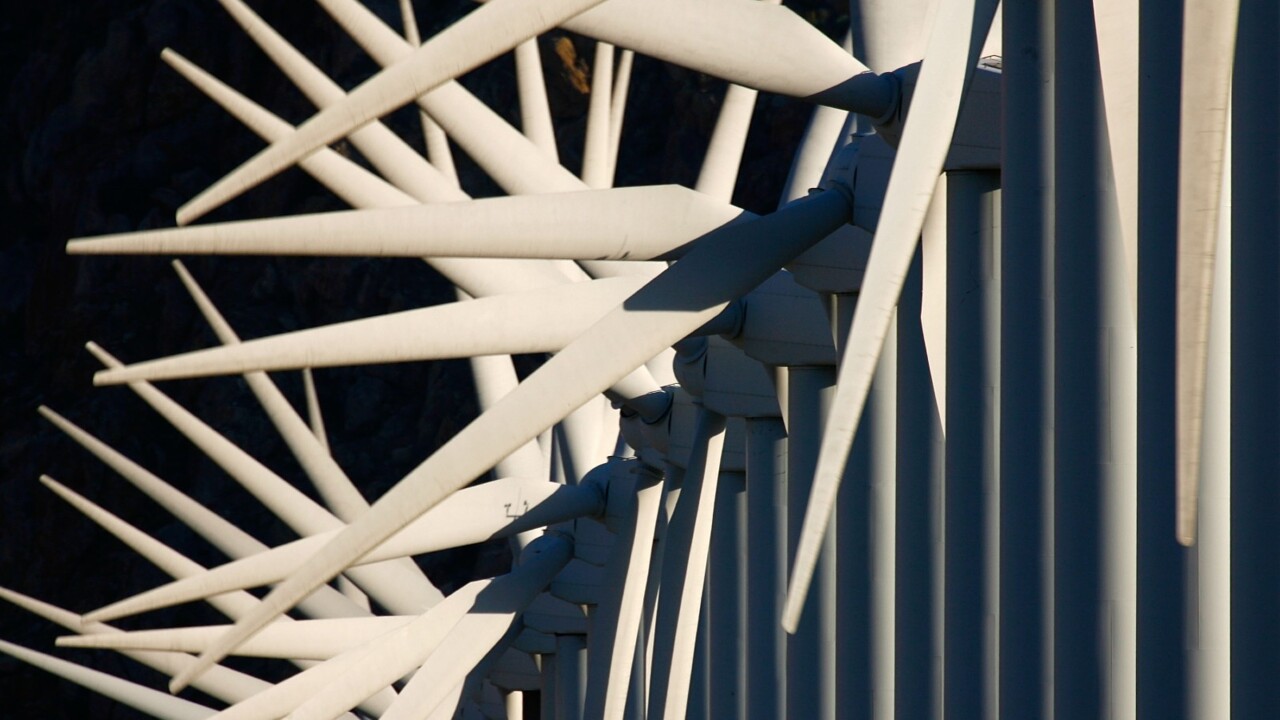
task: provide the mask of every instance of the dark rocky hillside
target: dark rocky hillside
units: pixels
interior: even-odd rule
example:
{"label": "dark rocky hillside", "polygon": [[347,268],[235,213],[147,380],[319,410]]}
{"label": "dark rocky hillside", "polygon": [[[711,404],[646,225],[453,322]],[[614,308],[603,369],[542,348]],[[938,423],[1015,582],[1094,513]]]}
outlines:
{"label": "dark rocky hillside", "polygon": [[[128,362],[216,344],[164,258],[67,257],[62,248],[68,238],[170,225],[177,206],[261,148],[261,143],[158,60],[161,49],[171,47],[291,122],[300,122],[313,111],[212,0],[51,0],[6,4],[0,20],[0,82],[6,89],[0,121],[0,177],[4,217],[0,240],[0,584],[79,613],[163,581],[162,575],[39,485],[44,472],[206,565],[221,562],[217,554],[37,415],[37,405],[48,405],[270,544],[288,540],[288,531],[125,388],[93,388],[95,361],[82,347],[91,339]],[[319,371],[317,380],[335,457],[373,499],[470,420],[477,410],[464,361]],[[191,258],[187,265],[243,338],[450,301],[451,287],[418,261]],[[719,81],[646,59],[637,59],[617,184],[692,183],[725,86]],[[303,476],[241,380],[167,382],[161,388],[278,472],[301,484]],[[764,95],[753,126],[736,202],[759,213],[774,206],[809,110],[798,103]],[[8,718],[126,718],[137,714],[6,657],[0,657],[0,716]],[[313,3],[257,0],[255,9],[347,88],[374,72],[374,66]],[[295,169],[219,211],[213,219],[260,217],[342,207],[328,192]],[[114,656],[53,650],[54,626],[0,601],[0,638],[162,687],[150,671]],[[586,99],[552,45],[561,34],[542,38],[563,159],[574,170],[584,130]],[[420,559],[432,578],[446,589],[509,564],[505,545],[498,543]],[[513,122],[518,122],[511,60],[500,58],[463,81]],[[470,9],[465,0],[417,2],[424,35],[433,33]],[[218,622],[205,608],[190,607],[139,619],[133,626]],[[844,25],[844,13],[807,0],[798,10],[833,34]],[[464,186],[475,195],[497,194],[496,186],[459,155]],[[390,122],[404,137],[422,143],[414,112],[400,112]],[[296,373],[282,373],[276,380],[300,404],[301,383]],[[569,36],[577,55],[589,69],[593,43]],[[395,1],[378,0],[376,10],[399,26]]]}

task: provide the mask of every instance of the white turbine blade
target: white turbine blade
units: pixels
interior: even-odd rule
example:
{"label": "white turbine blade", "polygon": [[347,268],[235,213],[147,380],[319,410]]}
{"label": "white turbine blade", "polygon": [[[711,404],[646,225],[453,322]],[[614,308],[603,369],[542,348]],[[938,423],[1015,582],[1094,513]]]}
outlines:
{"label": "white turbine blade", "polygon": [[[349,204],[356,207],[382,207],[416,203],[407,195],[390,184],[326,147],[302,161],[299,166]],[[161,59],[260,137],[270,141],[285,137],[295,130],[292,126],[207,73],[173,50],[165,49],[161,54]]]}
{"label": "white turbine blade", "polygon": [[[265,372],[251,372],[242,376],[329,507],[339,519],[349,520],[368,508],[368,503],[346,475],[320,443],[314,434]],[[225,345],[234,346],[240,343],[239,337],[180,261],[174,261],[173,265],[183,284],[219,340]]]}
{"label": "white turbine blade", "polygon": [[[192,686],[226,703],[237,702],[270,687],[270,683],[246,674],[220,666],[216,666]],[[74,632],[91,633],[98,637],[123,634],[120,630],[102,623],[84,623],[79,615],[0,586],[0,597],[18,606]],[[195,658],[170,652],[122,651],[123,655],[170,677],[178,673]],[[272,627],[287,625],[279,622]]]}
{"label": "white turbine blade", "polygon": [[[512,127],[491,109],[456,82],[448,82],[417,99],[419,106],[437,119],[459,145],[509,194],[537,194],[575,191],[589,187],[548,156],[546,152]],[[402,60],[413,51],[374,14],[356,0],[319,0],[325,8],[367,53],[385,67]],[[580,261],[581,265],[595,277],[610,277],[639,274],[651,276],[661,271],[661,265],[636,263],[621,264],[604,261]]]}
{"label": "white turbine blade", "polygon": [[[149,383],[134,381],[129,387],[237,482],[252,494],[287,525],[300,535],[305,536],[336,529],[342,526],[342,521]],[[436,594],[401,592],[405,587],[413,587],[415,569],[411,572],[401,564],[391,563],[361,568],[353,572],[353,580],[391,611],[402,614],[413,614],[426,608],[422,605],[438,599]],[[94,343],[87,343],[88,349],[107,367],[121,367],[120,362]]]}
{"label": "white turbine blade", "polygon": [[265,551],[268,547],[259,541],[82,429],[47,407],[41,406],[38,412],[71,438],[145,494],[186,524],[229,557],[238,558]]}
{"label": "white turbine blade", "polygon": [[453,203],[322,213],[127,233],[69,241],[68,254],[171,254],[344,256],[371,257],[451,257],[603,259],[624,260],[675,259],[693,239],[749,213],[677,185],[666,185],[572,192],[537,196],[501,197]]}
{"label": "white turbine blade", "polygon": [[304,386],[304,393],[307,407],[309,427],[325,452],[329,452],[329,446],[322,413],[314,378],[314,374],[311,368],[302,368],[302,374]]}
{"label": "white turbine blade", "polygon": [[[567,277],[562,271],[547,265],[508,260],[454,260],[439,259],[428,262],[456,285],[476,297],[559,284]],[[413,198],[329,149],[322,149],[300,162],[300,166],[345,201],[357,208],[397,207],[419,205]],[[292,132],[293,128],[167,49],[162,58],[213,99],[267,140],[278,140]]]}
{"label": "white turbine blade", "polygon": [[[726,203],[731,201],[758,92],[754,89],[731,83],[726,90],[717,120],[695,186],[697,190]],[[768,4],[778,4],[779,0],[762,0]]]}
{"label": "white turbine blade", "polygon": [[[129,382],[131,389],[282,520],[299,534],[305,536],[335,529],[342,524],[336,517],[170,398],[146,382]],[[94,343],[87,343],[87,347],[107,368],[121,368],[123,364]]]}
{"label": "white turbine blade", "polygon": [[[358,561],[364,563],[425,553],[500,538],[574,518],[599,514],[602,510],[603,498],[598,488],[592,485],[566,486],[541,480],[506,478],[459,490]],[[233,590],[256,587],[280,581],[293,572],[338,533],[331,532],[305,538],[218,567],[198,575],[159,587],[86,614],[88,620],[109,620],[193,600],[199,600]]]}
{"label": "white turbine blade", "polygon": [[[154,475],[48,408],[42,407],[38,411],[62,431],[191,528],[199,535],[233,559],[255,555],[268,550],[265,545]],[[346,600],[330,588],[322,587],[300,605],[304,613],[313,617],[341,617],[361,614],[361,609]]]}
{"label": "white turbine blade", "polygon": [[[361,667],[378,664],[384,652],[404,651],[405,647],[428,652],[437,645],[456,621],[456,616],[471,606],[477,593],[491,581],[485,580],[472,583],[456,591],[435,607],[407,623],[357,647],[311,667],[278,683],[265,691],[227,708],[217,715],[218,720],[274,720],[285,716],[323,688],[342,683]],[[377,711],[380,716],[392,703],[386,703]]]}
{"label": "white turbine blade", "polygon": [[731,201],[736,182],[750,122],[754,109],[758,91],[738,85],[730,84],[726,91],[713,133],[694,189],[727,203]]}
{"label": "white turbine blade", "polygon": [[[795,155],[783,190],[780,204],[784,205],[802,197],[813,187],[818,187],[826,168],[833,158],[837,149],[843,146],[843,139],[850,132],[849,123],[850,114],[847,110],[821,105],[815,107],[805,130],[800,146]],[[845,33],[842,48],[846,51],[852,51],[852,30]]]}
{"label": "white turbine blade", "polygon": [[[367,509],[369,504],[266,373],[254,372],[243,376],[278,431],[328,506],[340,520],[349,521]],[[391,561],[399,570],[397,577],[400,582],[397,591],[398,602],[425,608],[437,603],[444,597],[410,558]],[[239,345],[240,339],[179,260],[172,263],[184,285],[221,342],[227,345]],[[375,600],[383,602],[381,597],[375,596]]]}
{"label": "white turbine blade", "polygon": [[[851,200],[844,190],[822,192],[768,216],[717,231],[705,237],[691,253],[646,285],[535,372],[503,401],[471,423],[397,484],[370,509],[268,595],[257,617],[245,619],[200,658],[202,663],[213,664],[313,588],[325,582],[457,489],[671,344],[706,323],[733,300],[759,284],[790,259],[850,219]],[[201,672],[198,666],[170,684],[178,690]]]}
{"label": "white turbine blade", "polygon": [[[458,186],[458,178],[447,138],[442,128],[424,111],[419,111],[423,129],[424,141],[430,163],[456,187]],[[405,40],[412,46],[422,45],[416,18],[411,0],[400,0],[399,4],[404,30]]]}
{"label": "white turbine blade", "polygon": [[963,95],[996,4],[994,0],[947,0],[938,10],[912,103],[895,160],[848,339],[838,373],[838,384],[821,444],[819,460],[795,558],[782,624],[794,633],[812,576],[883,343],[915,250],[932,195],[950,145]]}
{"label": "white turbine blade", "polygon": [[[498,114],[456,82],[449,82],[418,98],[418,105],[439,122],[455,142],[509,194],[535,194],[586,189],[579,179],[563,167],[541,147],[511,126]],[[355,41],[381,65],[387,67],[407,58],[415,51],[365,6],[355,0],[319,0],[321,5]]]}
{"label": "white turbine blade", "polygon": [[534,4],[518,0],[492,0],[419,47],[405,60],[384,70],[352,91],[346,99],[321,111],[285,140],[274,144],[183,206],[178,212],[179,222],[185,223],[219,206],[295,163],[328,143],[340,138],[368,122],[409,102],[447,81],[457,77],[504,52],[600,2],[596,0],[547,0]]}
{"label": "white turbine blade", "polygon": [[664,582],[660,592],[655,634],[655,652],[664,654],[669,659],[662,665],[667,677],[655,677],[651,679],[649,706],[654,714],[664,720],[683,720],[689,703],[689,692],[706,576],[715,501],[724,441],[725,417],[704,409],[699,409],[692,449],[679,500],[668,527],[663,574],[676,579],[673,587]]}
{"label": "white turbine blade", "polygon": [[1228,120],[1230,89],[1239,7],[1239,0],[1187,0],[1184,6],[1184,24],[1179,156],[1177,342],[1177,502],[1176,537],[1185,546],[1194,543],[1204,405],[1209,318],[1213,281],[1213,271]]}
{"label": "white turbine blade", "polygon": [[857,29],[858,40],[851,49],[854,55],[874,72],[889,72],[920,59],[925,54],[928,29],[932,27],[939,3],[935,0],[861,0],[856,5],[857,15],[850,18],[851,29]]}
{"label": "white turbine blade", "polygon": [[[352,133],[349,139],[374,168],[400,189],[422,202],[442,201],[465,198],[456,184],[427,162],[381,122],[374,121]],[[248,35],[308,98],[316,107],[323,108],[341,101],[347,95],[342,89],[240,0],[219,0],[223,7]]]}
{"label": "white turbine blade", "polygon": [[101,672],[0,640],[0,651],[24,662],[70,681],[161,720],[198,720],[211,717],[216,713],[213,709]]}
{"label": "white turbine blade", "polygon": [[544,536],[527,547],[518,565],[508,574],[495,579],[476,596],[474,602],[451,628],[439,647],[426,650],[416,644],[379,649],[376,662],[365,663],[344,678],[342,683],[331,685],[315,695],[291,714],[291,720],[327,720],[335,714],[351,707],[366,694],[385,686],[416,668],[420,668],[393,706],[413,705],[423,709],[434,708],[454,685],[462,681],[508,632],[517,617],[572,556],[572,542],[563,536]]}
{"label": "white turbine blade", "polygon": [[[510,355],[491,355],[469,358],[480,411],[483,412],[494,405],[518,385],[518,377]],[[494,474],[498,477],[538,477],[544,474],[547,464],[535,440],[531,441],[495,465]],[[464,293],[458,291],[460,300],[470,299]]]}
{"label": "white turbine blade", "polygon": [[1139,43],[1139,0],[1094,0],[1094,8],[1099,66],[1116,206],[1127,271],[1127,292],[1133,317],[1137,314],[1138,210],[1138,147]]}
{"label": "white turbine blade", "polygon": [[[202,573],[205,568],[68,488],[47,475],[42,475],[39,481],[61,498],[148,561],[174,578],[182,578]],[[209,604],[229,618],[236,619],[247,615],[258,602],[254,597],[244,592],[234,592],[208,598]]]}
{"label": "white turbine blade", "polygon": [[558,162],[558,153],[537,39],[533,38],[522,43],[516,47],[514,53],[517,77],[517,86],[521,116],[521,127],[525,136],[545,153],[550,161]]}
{"label": "white turbine blade", "polygon": [[[269,658],[326,660],[364,644],[377,637],[406,625],[415,618],[409,616],[381,616],[377,617],[325,619],[272,624],[238,650],[236,655]],[[65,636],[56,639],[59,647],[162,651],[172,653],[199,653],[229,625],[209,626]]]}
{"label": "white turbine blade", "polygon": [[611,187],[614,180],[609,172],[610,163],[608,159],[612,100],[612,84],[614,68],[614,46],[599,41],[596,45],[592,72],[587,121],[582,162],[582,180],[589,187],[599,189]]}
{"label": "white turbine blade", "polygon": [[612,0],[563,23],[565,29],[758,90],[791,96],[860,112],[877,118],[889,110],[894,98],[886,80],[876,76],[823,33],[789,9],[753,0]]}
{"label": "white turbine blade", "polygon": [[303,368],[312,368],[467,357],[479,355],[547,352],[560,350],[643,284],[641,279],[618,278],[563,285],[532,292],[498,296],[401,312],[294,332],[228,346],[187,353],[100,372],[94,377],[97,384],[133,383],[143,378],[157,380]]}
{"label": "white turbine blade", "polygon": [[610,112],[609,168],[608,173],[611,178],[615,177],[621,134],[626,107],[632,69],[634,62],[634,50],[624,49],[619,53],[616,75],[614,80],[613,97]]}
{"label": "white turbine blade", "polygon": [[659,512],[664,495],[662,477],[637,463],[637,478],[634,487],[610,487],[617,492],[610,504],[610,514],[620,516],[621,524],[605,568],[606,583],[616,591],[606,594],[598,606],[591,650],[596,656],[589,669],[584,716],[613,720],[622,720],[627,706],[627,697],[645,605],[645,597]]}

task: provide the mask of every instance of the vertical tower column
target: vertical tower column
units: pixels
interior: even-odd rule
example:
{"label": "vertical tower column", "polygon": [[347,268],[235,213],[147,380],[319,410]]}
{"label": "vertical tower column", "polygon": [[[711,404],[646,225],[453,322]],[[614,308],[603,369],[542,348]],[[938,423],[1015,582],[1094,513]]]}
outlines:
{"label": "vertical tower column", "polygon": [[1092,4],[1059,2],[1055,14],[1055,203],[1054,588],[1055,707],[1058,718],[1104,717],[1122,720],[1136,716],[1136,338],[1110,163]]}
{"label": "vertical tower column", "polygon": [[1280,142],[1275,129],[1280,126],[1280,51],[1275,40],[1280,32],[1280,9],[1272,0],[1241,0],[1232,96],[1231,319],[1231,702],[1233,718],[1280,717],[1280,616],[1275,599],[1280,598],[1280,554],[1277,550],[1276,531],[1280,510],[1280,338],[1280,246],[1276,241],[1280,234]]}
{"label": "vertical tower column", "polygon": [[786,716],[786,665],[785,634],[780,625],[781,610],[787,582],[787,465],[788,439],[782,419],[777,417],[747,418],[747,435],[746,510],[748,563],[746,568],[749,599],[746,608],[747,690],[747,715],[750,720],[775,720]]}
{"label": "vertical tower column", "polygon": [[999,471],[997,463],[1000,341],[999,332],[999,173],[992,171],[949,172],[947,177],[946,288],[947,311],[946,384],[945,598],[944,689],[946,717],[996,720],[1000,714],[996,688],[999,582],[997,571]]}
{"label": "vertical tower column", "polygon": [[[1176,720],[1187,716],[1187,693],[1170,690],[1188,686],[1188,648],[1198,643],[1193,638],[1197,601],[1188,595],[1196,575],[1188,576],[1188,552],[1177,542],[1172,522],[1175,516],[1176,404],[1175,372],[1177,259],[1176,254],[1177,214],[1179,129],[1172,119],[1180,113],[1182,10],[1150,0],[1140,1],[1138,136],[1139,181],[1138,188],[1138,496],[1138,625],[1137,706],[1139,718]],[[1208,580],[1215,570],[1204,566]]]}
{"label": "vertical tower column", "polygon": [[[787,717],[820,720],[835,720],[835,626],[835,571],[837,522],[833,522],[827,532],[820,558],[797,631],[787,638]],[[787,541],[789,558],[794,556],[808,502],[821,441],[822,428],[834,390],[835,376],[834,368],[829,366],[788,367]]]}

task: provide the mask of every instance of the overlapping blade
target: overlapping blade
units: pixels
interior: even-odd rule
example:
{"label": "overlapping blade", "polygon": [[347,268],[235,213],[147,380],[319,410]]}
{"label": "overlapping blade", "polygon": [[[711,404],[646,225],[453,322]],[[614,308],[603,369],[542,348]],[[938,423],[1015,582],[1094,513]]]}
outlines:
{"label": "overlapping blade", "polygon": [[1185,0],[1179,150],[1176,391],[1177,483],[1176,537],[1186,546],[1194,543],[1204,408],[1209,320],[1224,157],[1227,147],[1229,99],[1240,0]]}
{"label": "overlapping blade", "polygon": [[517,617],[572,557],[572,540],[561,536],[545,536],[531,543],[512,572],[494,580],[476,595],[474,600],[451,626],[447,635],[433,652],[415,644],[380,649],[376,655],[377,661],[365,663],[354,669],[341,682],[327,686],[296,709],[289,717],[293,720],[327,720],[387,684],[420,667],[417,673],[393,706],[410,705],[423,709],[434,708],[455,685],[463,680],[508,632]]}
{"label": "overlapping blade", "polygon": [[[85,623],[77,614],[0,586],[0,597],[32,613],[74,632],[89,633],[99,637],[123,633],[119,630],[103,623]],[[220,666],[216,666],[192,686],[226,703],[237,702],[270,687],[270,683],[246,674]],[[140,651],[122,651],[123,655],[169,676],[177,674],[194,658],[179,653]]]}
{"label": "overlapping blade", "polygon": [[162,692],[51,656],[0,640],[0,651],[22,661],[82,686],[156,718],[163,720],[199,720],[214,716],[214,710],[190,701],[168,695]]}
{"label": "overlapping blade", "polygon": [[[505,259],[467,260],[436,259],[428,262],[456,285],[475,297],[559,284],[572,277],[565,275],[562,268],[547,264]],[[332,150],[325,148],[302,160],[299,166],[355,208],[402,207],[418,205],[415,199]],[[280,140],[293,131],[292,127],[171,51],[166,50],[161,57],[215,101],[265,139]],[[580,269],[575,277],[583,277]]]}
{"label": "overlapping blade", "polygon": [[894,100],[889,86],[811,24],[789,9],[757,0],[611,0],[562,24],[566,29],[724,79],[743,86],[841,107],[875,117],[885,114]]}
{"label": "overlapping blade", "polygon": [[324,145],[340,138],[368,122],[401,106],[447,81],[457,77],[536,35],[593,6],[602,0],[545,0],[536,4],[520,0],[492,0],[416,49],[412,55],[381,72],[352,91],[346,99],[323,110],[286,139],[269,147],[179,209],[179,222],[185,222],[215,208],[290,166]]}
{"label": "overlapping blade", "polygon": [[795,203],[774,214],[719,230],[705,237],[685,258],[655,278],[540,368],[507,397],[452,438],[271,593],[255,617],[247,618],[201,656],[201,663],[170,685],[178,689],[306,595],[476,476],[680,338],[709,321],[731,301],[758,285],[784,264],[848,220],[852,201],[844,191],[828,191]]}
{"label": "overlapping blade", "polygon": [[[597,609],[590,651],[596,657],[589,669],[584,711],[585,717],[598,717],[604,720],[622,720],[627,707],[627,698],[645,606],[645,597],[659,513],[664,495],[662,477],[653,471],[639,470],[636,485],[625,488],[610,486],[615,498],[610,504],[610,514],[618,514],[621,524],[604,570],[606,584],[615,590],[605,595]],[[635,495],[623,502],[623,492]]]}
{"label": "overlapping blade", "polygon": [[[466,198],[455,182],[427,163],[421,156],[383,124],[375,121],[352,133],[349,139],[373,167],[397,187],[422,202],[440,201]],[[219,0],[223,7],[296,86],[318,107],[323,108],[340,101],[346,95],[342,89],[240,0]]]}
{"label": "overlapping blade", "polygon": [[622,260],[674,259],[691,240],[749,213],[680,186],[666,185],[528,196],[502,197],[442,204],[334,212],[127,233],[69,241],[68,254],[178,254],[397,257],[459,257],[601,259]]}
{"label": "overlapping blade", "polygon": [[[566,486],[541,480],[505,478],[458,491],[359,560],[364,563],[431,552],[508,536],[565,520],[597,514],[602,510],[603,499],[598,488],[591,486]],[[109,620],[176,604],[210,597],[234,590],[261,586],[284,579],[336,535],[336,531],[301,539],[176,582],[161,586],[86,614],[88,620]]]}
{"label": "overlapping blade", "polygon": [[916,247],[933,191],[951,143],[961,102],[995,8],[996,0],[947,0],[938,10],[893,168],[844,354],[838,372],[838,385],[826,426],[814,481],[794,563],[783,618],[784,627],[793,632],[797,626],[849,454],[885,337]]}
{"label": "overlapping blade", "polygon": [[651,680],[649,706],[652,717],[662,720],[684,720],[689,703],[690,685],[706,578],[714,509],[724,443],[725,419],[716,413],[699,408],[693,443],[679,500],[667,530],[667,554],[663,562],[665,576],[675,582],[663,581],[655,626],[654,653],[668,659]]}
{"label": "overlapping blade", "polygon": [[302,368],[312,368],[466,357],[481,355],[559,351],[642,285],[641,279],[619,278],[564,285],[525,293],[515,293],[373,317],[244,342],[106,370],[95,376],[95,384],[133,383],[141,379],[156,380]]}
{"label": "overlapping blade", "polygon": [[[410,616],[373,616],[361,618],[342,618],[274,623],[237,651],[237,655],[272,658],[325,660],[357,647],[377,637],[402,627],[415,619]],[[59,647],[68,647],[198,653],[229,626],[216,625],[124,632],[99,633],[59,637],[56,642]]]}

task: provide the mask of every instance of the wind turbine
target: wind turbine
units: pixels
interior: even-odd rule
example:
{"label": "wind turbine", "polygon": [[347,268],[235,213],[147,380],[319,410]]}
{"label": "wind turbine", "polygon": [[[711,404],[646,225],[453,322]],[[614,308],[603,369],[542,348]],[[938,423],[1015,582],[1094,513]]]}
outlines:
{"label": "wind turbine", "polygon": [[[977,65],[997,4],[992,0],[940,0],[930,15],[867,2],[859,31],[875,73],[786,8],[741,0],[553,0],[537,3],[491,0],[419,47],[409,12],[403,37],[353,0],[322,0],[321,4],[384,69],[347,95],[238,0],[222,4],[321,110],[298,128],[288,126],[168,50],[164,59],[271,142],[268,148],[178,210],[184,226],[297,162],[357,209],[345,212],[206,225],[73,240],[72,253],[337,255],[424,258],[460,289],[460,302],[241,342],[182,266],[178,271],[224,346],[127,365],[95,349],[106,366],[96,384],[128,384],[297,531],[302,539],[273,549],[239,545],[232,562],[90,612],[91,622],[274,583],[270,593],[226,626],[91,636],[64,644],[199,653],[198,659],[173,666],[173,691],[211,677],[227,654],[264,654],[321,663],[230,707],[221,717],[330,717],[358,706],[384,717],[450,717],[475,690],[476,674],[508,647],[535,647],[557,659],[563,714],[622,718],[627,711],[677,719],[688,710],[698,629],[729,413],[714,398],[734,372],[715,373],[708,352],[734,352],[697,338],[725,334],[741,346],[752,368],[806,365],[793,354],[759,349],[787,345],[814,314],[814,292],[785,289],[784,265],[818,267],[849,251],[851,223],[873,237],[858,285],[837,289],[835,332],[821,327],[815,353],[840,352],[833,399],[824,422],[778,402],[793,435],[793,451],[822,435],[794,558],[782,624],[795,632],[898,303],[943,171],[998,166],[1001,141],[989,123],[1000,103],[998,74]],[[314,409],[308,423],[284,402],[267,371],[534,352],[553,356],[519,385],[505,360],[481,370],[482,415],[369,505],[326,452]],[[733,82],[695,191],[671,186],[611,189],[627,74],[613,71],[614,46],[677,63]],[[326,501],[313,504],[149,384],[154,380],[242,374]],[[819,105],[783,208],[758,218],[728,204],[754,90],[787,94]],[[596,92],[591,98],[581,179],[559,165],[531,39],[557,25],[597,39]],[[1201,241],[1187,270],[1179,412],[1187,459],[1180,467],[1179,539],[1191,537],[1188,480],[1196,477],[1202,370],[1193,351],[1206,335],[1213,246]],[[513,537],[520,560],[509,575],[475,582],[440,600],[407,557],[493,537]],[[459,75],[510,49],[517,52],[523,135],[455,82]],[[341,574],[396,616],[312,621],[326,642],[307,642],[279,616],[338,594],[324,584]],[[110,465],[209,528],[216,524],[114,451],[50,413],[51,419]],[[473,200],[456,186],[442,132],[479,163],[511,197]],[[411,101],[421,108],[431,163],[416,155],[377,120]],[[1189,99],[1213,110],[1182,128],[1220,129],[1225,60],[1210,67]],[[927,37],[921,62],[884,60],[884,47],[911,30]],[[849,110],[872,122],[880,139],[854,142],[833,156]],[[1234,19],[1188,2],[1188,16],[1213,15],[1204,44],[1223,49]],[[1185,174],[1182,197],[1206,198],[1214,213],[1220,177]],[[537,617],[557,597],[588,609],[589,641],[577,640],[580,616]],[[925,338],[939,405],[946,402],[938,371],[947,346],[934,333]],[[349,137],[382,178],[357,166],[324,146]],[[681,375],[684,390],[660,387],[674,346],[676,363],[705,368]],[[1184,243],[1217,226],[1211,214],[1184,222]],[[590,518],[605,519],[613,536],[588,540]],[[584,687],[578,683],[584,641],[594,659]],[[601,407],[601,393],[621,410],[617,429]],[[619,445],[629,446],[633,459],[604,459]],[[1222,155],[1222,144],[1189,145],[1190,150]],[[777,438],[776,428],[758,424],[752,437]],[[233,546],[234,531],[221,526],[211,532]],[[466,487],[496,467],[499,480]],[[562,422],[564,445],[545,439]],[[780,382],[774,394],[803,393]]]}

